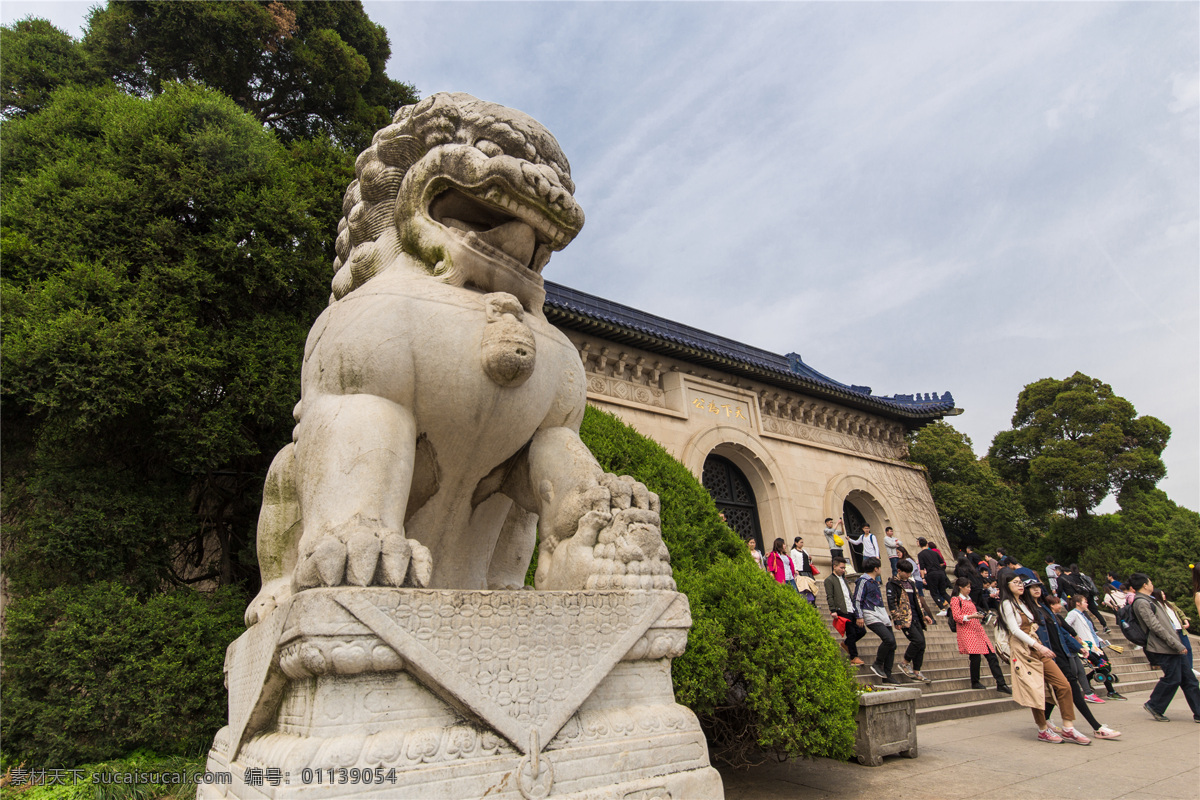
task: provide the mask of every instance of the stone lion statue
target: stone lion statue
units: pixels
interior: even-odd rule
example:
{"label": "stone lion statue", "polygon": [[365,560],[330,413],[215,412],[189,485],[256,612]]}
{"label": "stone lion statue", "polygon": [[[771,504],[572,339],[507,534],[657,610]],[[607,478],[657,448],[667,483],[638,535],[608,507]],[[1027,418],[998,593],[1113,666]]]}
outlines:
{"label": "stone lion statue", "polygon": [[293,592],[318,586],[406,586],[461,589],[520,587],[538,541],[537,589],[633,588],[675,589],[660,531],[658,497],[633,479],[604,473],[577,435],[585,405],[585,375],[576,350],[544,317],[542,272],[552,253],[568,245],[584,224],[565,157],[549,131],[522,113],[463,94],[442,93],[401,109],[356,161],[356,178],[345,193],[330,304],[315,322],[306,343],[293,441],[276,456],[268,473],[258,531],[258,553],[264,586],[246,612],[247,625],[255,625]]}

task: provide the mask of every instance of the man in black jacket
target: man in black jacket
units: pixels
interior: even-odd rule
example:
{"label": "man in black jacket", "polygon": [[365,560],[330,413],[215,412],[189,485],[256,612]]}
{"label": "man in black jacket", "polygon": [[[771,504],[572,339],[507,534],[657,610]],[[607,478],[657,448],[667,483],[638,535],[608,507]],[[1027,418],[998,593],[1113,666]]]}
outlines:
{"label": "man in black jacket", "polygon": [[928,547],[928,540],[923,537],[918,537],[918,544],[921,548],[918,554],[918,565],[924,572],[924,583],[939,609],[939,616],[944,616],[949,605],[950,585],[945,571],[946,567],[944,559],[937,551]]}
{"label": "man in black jacket", "polygon": [[1092,578],[1080,570],[1076,565],[1072,565],[1074,574],[1080,582],[1088,600],[1088,606],[1084,611],[1091,614],[1101,625],[1105,633],[1111,635],[1111,631],[1101,614],[1100,609],[1101,605],[1098,601],[1098,588]]}

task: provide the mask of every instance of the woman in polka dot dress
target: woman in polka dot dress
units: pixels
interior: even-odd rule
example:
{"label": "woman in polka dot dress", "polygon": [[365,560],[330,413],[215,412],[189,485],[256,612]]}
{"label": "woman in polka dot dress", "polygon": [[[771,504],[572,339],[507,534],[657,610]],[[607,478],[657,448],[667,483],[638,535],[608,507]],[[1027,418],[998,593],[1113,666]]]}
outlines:
{"label": "woman in polka dot dress", "polygon": [[960,654],[969,654],[971,689],[985,689],[980,679],[981,658],[986,658],[991,674],[995,678],[997,691],[1006,694],[1011,694],[1011,690],[1007,685],[994,649],[980,620],[984,615],[978,612],[970,597],[971,581],[967,578],[961,577],[956,580],[956,595],[951,599],[950,610],[957,627],[957,643]]}

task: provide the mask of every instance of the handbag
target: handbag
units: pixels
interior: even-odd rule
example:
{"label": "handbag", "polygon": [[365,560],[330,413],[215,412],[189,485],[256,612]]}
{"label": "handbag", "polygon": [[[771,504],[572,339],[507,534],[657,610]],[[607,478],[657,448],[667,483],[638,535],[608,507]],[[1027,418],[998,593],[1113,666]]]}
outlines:
{"label": "handbag", "polygon": [[[954,601],[959,598],[951,598],[950,608],[947,614],[947,624],[951,632],[956,632],[958,624],[956,620],[953,605],[954,607]],[[961,599],[958,603],[961,609]]]}
{"label": "handbag", "polygon": [[832,624],[833,627],[838,634],[844,637],[846,634],[847,619],[839,615],[835,615]]}
{"label": "handbag", "polygon": [[1009,633],[1006,627],[1002,622],[998,621],[995,627],[995,646],[998,653],[1007,659],[1011,660],[1012,656]]}

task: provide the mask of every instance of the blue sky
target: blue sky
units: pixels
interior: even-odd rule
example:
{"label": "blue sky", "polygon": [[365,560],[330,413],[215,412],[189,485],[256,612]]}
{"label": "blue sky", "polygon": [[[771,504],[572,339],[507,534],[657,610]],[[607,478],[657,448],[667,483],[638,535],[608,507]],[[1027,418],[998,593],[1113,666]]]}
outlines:
{"label": "blue sky", "polygon": [[[521,109],[546,124],[568,155],[588,222],[581,236],[546,268],[549,279],[780,353],[796,351],[813,367],[843,382],[870,385],[879,394],[950,390],[966,414],[953,420],[983,454],[995,433],[1009,426],[1017,395],[1027,382],[1083,371],[1172,426],[1164,490],[1180,504],[1200,509],[1200,5],[1193,3],[364,3],[369,16],[388,30],[393,50],[388,75],[414,84],[422,95],[441,90],[463,91]],[[34,12],[79,36],[88,4],[8,2],[0,8],[5,24]]]}

